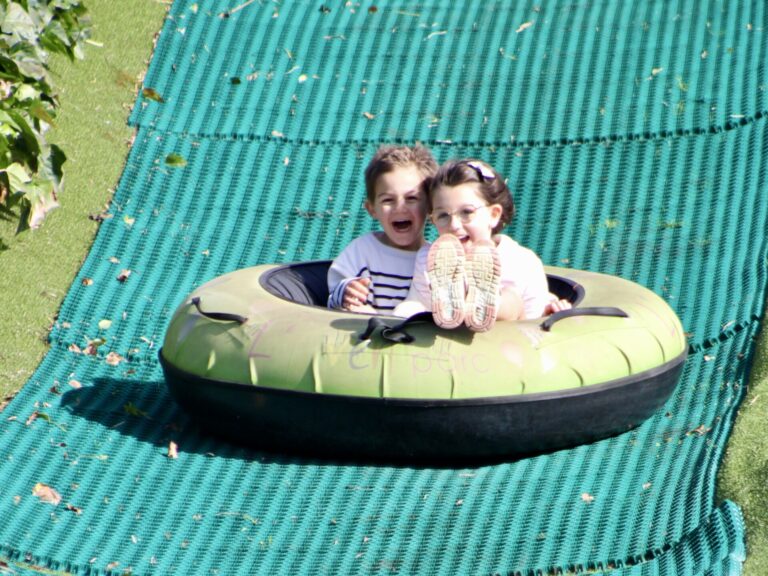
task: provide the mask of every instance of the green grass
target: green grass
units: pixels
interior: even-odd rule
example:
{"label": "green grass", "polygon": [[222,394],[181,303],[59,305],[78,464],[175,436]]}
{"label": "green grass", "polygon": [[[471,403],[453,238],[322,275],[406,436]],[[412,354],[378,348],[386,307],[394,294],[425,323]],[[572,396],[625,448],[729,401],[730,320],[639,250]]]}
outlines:
{"label": "green grass", "polygon": [[4,301],[0,311],[0,401],[18,390],[30,376],[47,350],[46,337],[62,301],[91,244],[97,229],[97,223],[89,219],[89,215],[100,213],[108,202],[122,172],[133,131],[125,125],[138,83],[146,70],[153,46],[153,39],[161,27],[168,3],[155,0],[85,0],[93,22],[93,42],[86,46],[86,60],[70,63],[65,57],[56,57],[51,64],[54,80],[60,91],[61,110],[56,125],[49,133],[50,140],[60,146],[69,157],[65,165],[65,189],[59,200],[62,207],[51,212],[40,229],[14,236],[16,222],[0,221],[0,292]]}
{"label": "green grass", "polygon": [[732,500],[741,506],[747,526],[747,559],[744,572],[744,576],[763,576],[768,565],[768,490],[765,483],[768,478],[768,365],[768,344],[764,328],[757,342],[757,348],[744,401],[740,409],[719,476],[718,497]]}
{"label": "green grass", "polygon": [[[0,222],[0,261],[0,293],[4,297],[0,311],[0,400],[18,390],[30,376],[47,350],[46,336],[64,296],[90,247],[98,225],[87,216],[101,212],[108,201],[122,171],[133,131],[125,125],[138,81],[146,68],[154,36],[160,29],[168,2],[161,0],[86,0],[94,22],[94,38],[101,46],[88,45],[86,60],[70,63],[61,57],[53,62],[53,69],[61,94],[62,108],[58,124],[49,136],[67,152],[65,192],[60,200],[62,207],[51,213],[41,229],[14,237],[15,223]],[[748,554],[744,576],[760,576],[768,562],[768,490],[764,487],[768,473],[768,343],[763,335],[757,345],[757,353],[745,401],[741,409],[720,475],[719,497],[733,500],[742,506],[748,526]]]}

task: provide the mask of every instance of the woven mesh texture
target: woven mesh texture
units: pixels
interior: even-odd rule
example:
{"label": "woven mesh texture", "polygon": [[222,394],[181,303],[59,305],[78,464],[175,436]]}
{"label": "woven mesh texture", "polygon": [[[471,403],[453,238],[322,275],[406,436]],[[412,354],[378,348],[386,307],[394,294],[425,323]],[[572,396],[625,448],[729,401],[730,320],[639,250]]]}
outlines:
{"label": "woven mesh texture", "polygon": [[[62,306],[46,358],[0,420],[0,559],[18,574],[38,573],[39,567],[77,574],[540,574],[601,573],[616,576],[720,576],[740,574],[745,553],[743,520],[735,503],[714,501],[717,470],[744,388],[765,304],[768,214],[764,60],[756,54],[766,47],[762,3],[637,2],[597,3],[469,3],[463,12],[450,2],[343,7],[339,4],[176,1],[164,28],[146,81],[166,102],[140,98],[131,118],[138,130],[108,218]],[[402,467],[308,460],[238,448],[203,435],[169,397],[156,357],[170,315],[191,289],[222,273],[257,263],[329,258],[374,224],[363,210],[362,170],[380,141],[425,139],[440,160],[460,156],[483,157],[508,176],[519,210],[507,232],[552,264],[612,273],[638,282],[661,294],[679,313],[692,348],[680,385],[663,409],[633,432],[590,445],[519,461],[469,468]],[[37,482],[54,487],[63,497],[57,507],[31,495]],[[431,98],[441,101],[434,127],[420,122]],[[106,340],[94,357],[80,352],[95,337]],[[704,114],[691,95],[706,93],[710,108]],[[183,167],[165,163],[171,153],[186,159]],[[179,458],[167,457],[171,441],[178,444]]]}
{"label": "woven mesh texture", "polygon": [[768,109],[768,93],[765,89],[768,45],[765,41],[766,4],[741,0],[723,1],[553,2],[518,1],[456,2],[449,0],[347,4],[304,0],[285,3],[257,2],[237,11],[242,2],[175,2],[147,82],[166,102],[141,99],[131,119],[134,124],[181,132],[265,138],[275,134],[306,141],[407,140],[543,144],[653,137],[717,130],[762,118]]}

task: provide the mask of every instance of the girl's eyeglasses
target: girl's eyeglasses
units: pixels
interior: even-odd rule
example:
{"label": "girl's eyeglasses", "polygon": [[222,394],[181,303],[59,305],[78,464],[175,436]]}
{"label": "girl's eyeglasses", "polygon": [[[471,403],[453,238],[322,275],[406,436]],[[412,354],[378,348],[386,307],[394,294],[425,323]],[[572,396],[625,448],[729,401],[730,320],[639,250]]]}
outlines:
{"label": "girl's eyeglasses", "polygon": [[462,224],[467,224],[472,221],[479,210],[489,207],[486,205],[476,206],[468,205],[460,208],[454,211],[445,211],[433,212],[431,215],[433,221],[437,226],[444,227],[450,225],[453,216],[457,216]]}

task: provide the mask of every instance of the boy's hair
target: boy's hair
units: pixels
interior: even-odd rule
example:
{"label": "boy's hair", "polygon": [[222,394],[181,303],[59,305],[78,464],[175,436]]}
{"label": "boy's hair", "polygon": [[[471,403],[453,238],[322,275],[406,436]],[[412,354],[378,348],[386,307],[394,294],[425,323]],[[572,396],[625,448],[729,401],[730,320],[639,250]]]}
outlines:
{"label": "boy's hair", "polygon": [[413,146],[400,146],[390,145],[380,147],[369,162],[364,174],[367,198],[370,203],[375,202],[375,184],[379,177],[397,168],[412,165],[426,178],[433,175],[437,170],[438,166],[430,151],[425,147],[417,144]]}
{"label": "boy's hair", "polygon": [[502,207],[502,213],[499,221],[492,231],[494,234],[498,234],[512,219],[515,213],[515,207],[512,194],[502,176],[487,163],[476,159],[463,159],[461,160],[451,160],[440,166],[434,176],[430,177],[424,185],[428,195],[429,210],[432,211],[432,199],[436,190],[442,186],[456,186],[467,183],[477,183],[479,193],[489,205],[498,204]]}

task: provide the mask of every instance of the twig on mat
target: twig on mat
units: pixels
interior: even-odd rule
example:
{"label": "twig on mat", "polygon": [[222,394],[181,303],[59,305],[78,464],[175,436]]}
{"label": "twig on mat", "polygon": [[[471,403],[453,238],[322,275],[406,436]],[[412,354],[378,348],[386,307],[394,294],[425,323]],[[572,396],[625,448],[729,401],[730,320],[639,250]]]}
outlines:
{"label": "twig on mat", "polygon": [[248,0],[242,4],[237,6],[231,10],[220,13],[219,17],[223,18],[227,18],[238,11],[257,1],[258,0]]}

